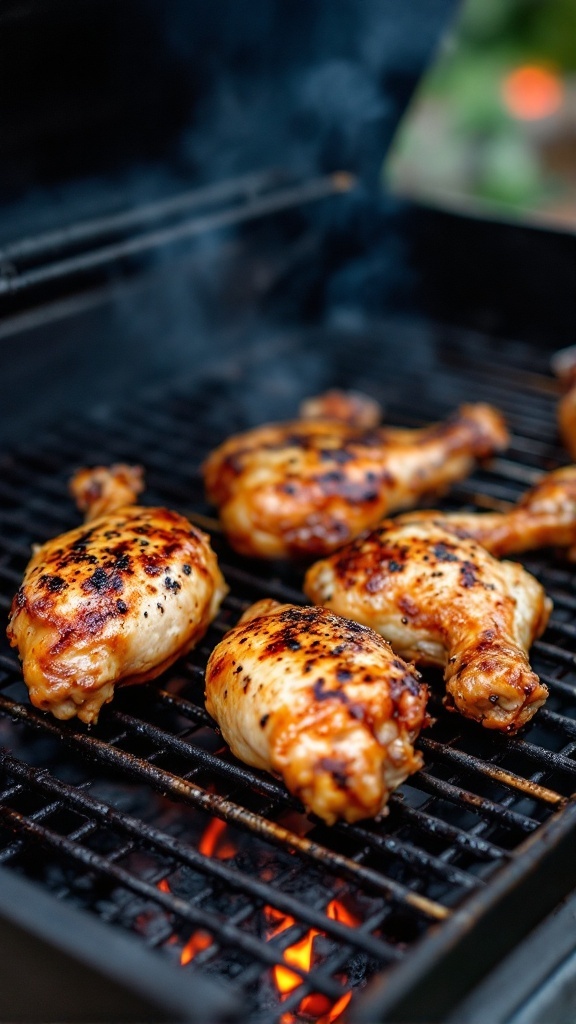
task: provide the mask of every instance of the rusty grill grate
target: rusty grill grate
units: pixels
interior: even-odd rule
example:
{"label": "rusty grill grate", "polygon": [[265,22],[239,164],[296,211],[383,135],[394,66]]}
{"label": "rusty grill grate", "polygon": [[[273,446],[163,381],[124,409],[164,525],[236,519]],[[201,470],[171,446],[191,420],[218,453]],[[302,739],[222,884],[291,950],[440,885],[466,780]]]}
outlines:
{"label": "rusty grill grate", "polygon": [[[229,984],[238,997],[238,1015],[256,1021],[336,1020],[345,1011],[372,1019],[418,1019],[417,1000],[424,999],[431,1020],[436,999],[456,999],[473,980],[469,967],[444,995],[429,996],[428,973],[464,953],[467,937],[491,926],[490,950],[476,956],[479,973],[568,891],[567,851],[574,842],[576,820],[570,798],[576,786],[576,691],[573,571],[550,552],[527,558],[528,567],[546,585],[555,605],[550,627],[533,649],[533,665],[550,688],[550,701],[520,737],[499,737],[444,711],[435,697],[436,724],[419,740],[427,765],[394,795],[385,821],[328,827],[308,817],[278,781],[237,762],[224,747],[203,707],[203,667],[211,649],[248,603],[264,595],[302,602],[299,571],[283,564],[261,565],[236,557],[216,531],[212,534],[231,593],[201,646],[155,684],[119,692],[95,729],[59,722],[29,706],[15,654],[3,643],[0,663],[0,864],[43,885],[50,893],[132,936],[161,956]],[[78,520],[67,493],[67,479],[77,465],[121,459],[142,462],[148,471],[146,499],[208,518],[198,470],[205,452],[228,433],[258,419],[270,400],[269,379],[279,380],[284,359],[287,381],[303,380],[294,349],[271,347],[268,355],[239,360],[236,372],[151,395],[109,416],[57,425],[0,460],[0,604],[6,614],[32,545],[74,525]],[[314,385],[362,387],[385,401],[390,421],[413,425],[441,417],[462,400],[488,400],[503,408],[514,436],[510,450],[456,489],[445,504],[501,508],[513,500],[543,472],[567,461],[555,434],[556,387],[543,364],[535,370],[525,365],[526,353],[512,346],[477,357],[478,338],[425,339],[430,353],[421,373],[379,366],[374,331],[364,337],[331,336],[330,357]],[[546,877],[547,889],[520,912],[528,885]],[[300,382],[289,399],[294,409],[305,388]],[[308,949],[298,961],[293,950]]]}

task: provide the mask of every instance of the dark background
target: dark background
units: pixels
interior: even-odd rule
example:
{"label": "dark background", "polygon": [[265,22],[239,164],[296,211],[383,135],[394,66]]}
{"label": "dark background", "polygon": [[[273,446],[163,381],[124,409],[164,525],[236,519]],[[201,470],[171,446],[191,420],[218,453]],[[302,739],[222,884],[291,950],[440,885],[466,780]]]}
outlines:
{"label": "dark background", "polygon": [[[0,11],[0,153],[1,191],[0,244],[83,218],[136,205],[148,199],[264,167],[286,168],[307,179],[342,167],[359,175],[353,192],[240,230],[220,233],[100,275],[12,298],[0,295],[0,353],[4,392],[0,438],[10,440],[52,419],[107,405],[149,383],[199,374],[202,368],[287,330],[294,337],[311,325],[368,327],[396,359],[395,322],[444,323],[485,334],[552,349],[576,342],[576,250],[572,235],[469,219],[402,203],[382,192],[381,165],[406,104],[459,6],[449,0],[252,0],[249,4],[228,0],[11,0]],[[329,359],[331,343],[316,331],[314,341]]]}

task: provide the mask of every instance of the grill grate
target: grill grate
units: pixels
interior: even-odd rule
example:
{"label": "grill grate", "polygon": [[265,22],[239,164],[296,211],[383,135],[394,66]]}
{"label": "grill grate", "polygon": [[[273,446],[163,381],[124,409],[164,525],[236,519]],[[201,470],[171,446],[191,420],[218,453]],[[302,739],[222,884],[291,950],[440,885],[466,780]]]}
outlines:
{"label": "grill grate", "polygon": [[[337,1018],[350,992],[361,989],[374,974],[387,980],[377,1010],[383,1018],[409,979],[414,991],[414,965],[428,954],[443,958],[442,935],[465,935],[472,919],[480,924],[535,870],[548,871],[554,854],[574,835],[574,809],[570,801],[576,773],[576,631],[570,621],[575,604],[571,569],[548,553],[527,558],[528,567],[547,586],[556,605],[547,634],[534,646],[533,664],[551,689],[550,701],[519,738],[499,737],[445,712],[435,697],[436,724],[419,741],[427,765],[394,795],[385,821],[328,827],[304,815],[298,803],[275,779],[237,762],[223,746],[203,706],[203,666],[212,647],[251,601],[268,594],[287,601],[302,601],[299,569],[281,564],[262,565],[235,557],[217,531],[212,535],[231,593],[201,646],[155,684],[119,692],[94,729],[58,722],[28,705],[15,654],[4,645],[0,667],[0,864],[38,881],[53,894],[130,933],[158,954],[231,983],[238,993],[241,1015],[261,1022]],[[206,452],[227,433],[266,417],[271,399],[269,383],[285,364],[291,412],[302,395],[293,348],[277,351],[239,362],[233,381],[215,378],[151,396],[108,417],[61,424],[3,457],[0,484],[0,604],[7,612],[31,547],[78,521],[65,488],[77,465],[118,460],[143,462],[147,472],[147,501],[164,503],[199,517],[211,516],[202,496],[199,465]],[[494,354],[489,371],[474,357],[476,339],[425,340],[436,354],[431,376],[429,355],[421,377],[387,365],[382,388],[366,384],[362,368],[374,362],[374,336],[330,338],[330,369],[321,366],[314,387],[349,386],[368,389],[387,405],[390,421],[409,424],[443,417],[458,401],[489,400],[505,409],[513,434],[511,450],[455,489],[445,504],[504,508],[543,472],[567,460],[557,445],[554,423],[555,386],[543,368],[528,371],[516,350]],[[312,962],[296,965],[290,951],[314,934]],[[282,965],[291,972],[286,994],[280,999],[275,980]],[[565,882],[560,870],[547,898],[558,899]],[[410,397],[420,386],[422,396],[416,421]],[[207,833],[218,836],[206,853]]]}

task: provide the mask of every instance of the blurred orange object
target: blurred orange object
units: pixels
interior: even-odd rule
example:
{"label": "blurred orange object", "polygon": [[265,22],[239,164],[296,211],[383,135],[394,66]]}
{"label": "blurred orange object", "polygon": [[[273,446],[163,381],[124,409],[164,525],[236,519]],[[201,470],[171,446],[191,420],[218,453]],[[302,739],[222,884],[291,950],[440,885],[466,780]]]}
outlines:
{"label": "blurred orange object", "polygon": [[563,84],[559,75],[548,67],[536,64],[526,64],[517,68],[505,77],[502,84],[502,93],[505,105],[512,115],[523,120],[537,120],[549,116],[561,107],[564,96]]}

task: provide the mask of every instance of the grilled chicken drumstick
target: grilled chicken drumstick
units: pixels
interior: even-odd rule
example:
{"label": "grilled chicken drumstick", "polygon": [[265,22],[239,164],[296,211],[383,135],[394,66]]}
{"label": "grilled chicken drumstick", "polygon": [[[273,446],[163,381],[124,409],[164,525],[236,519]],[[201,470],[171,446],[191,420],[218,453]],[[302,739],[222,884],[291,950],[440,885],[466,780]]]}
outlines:
{"label": "grilled chicken drumstick", "polygon": [[544,476],[535,486],[525,493],[515,507],[506,512],[444,512],[436,510],[421,510],[405,513],[394,520],[396,524],[415,522],[434,522],[458,536],[474,538],[496,557],[546,546],[570,548],[568,558],[576,558],[576,466],[572,465],[555,470]]}
{"label": "grilled chicken drumstick", "polygon": [[300,798],[307,808],[330,824],[341,818],[349,822],[381,814],[391,791],[422,765],[421,757],[411,744],[427,720],[425,708],[428,693],[414,668],[394,655],[389,645],[374,632],[320,608],[283,605],[267,598],[254,604],[211,653],[206,672],[206,707],[218,724],[233,753],[245,763],[280,774],[289,790]]}
{"label": "grilled chicken drumstick", "polygon": [[526,651],[546,626],[552,606],[539,583],[517,563],[498,561],[473,539],[456,536],[431,518],[421,522],[384,522],[378,529],[311,567],[306,575],[304,592],[316,603],[371,627],[387,639],[398,654],[417,663],[443,666],[447,692],[446,704],[487,727],[514,732],[528,721],[546,699],[548,691],[530,667]]}
{"label": "grilled chicken drumstick", "polygon": [[119,465],[79,471],[70,487],[87,515],[87,523],[40,546],[33,555],[11,609],[8,636],[12,645],[18,647],[32,703],[64,720],[77,715],[84,723],[96,722],[101,706],[112,699],[115,685],[143,682],[155,678],[204,635],[227,589],[207,537],[180,515],[167,509],[142,507],[132,504],[142,487],[141,472],[133,467]]}
{"label": "grilled chicken drumstick", "polygon": [[230,438],[211,453],[202,467],[208,498],[219,508],[223,527],[233,547],[242,554],[261,557],[316,556],[330,552],[377,523],[391,512],[414,506],[423,496],[444,491],[451,483],[469,475],[476,461],[506,447],[508,436],[501,415],[489,405],[463,405],[449,420],[418,430],[365,426],[366,421],[336,410],[338,404],[315,401],[312,405],[315,417],[258,427]]}

